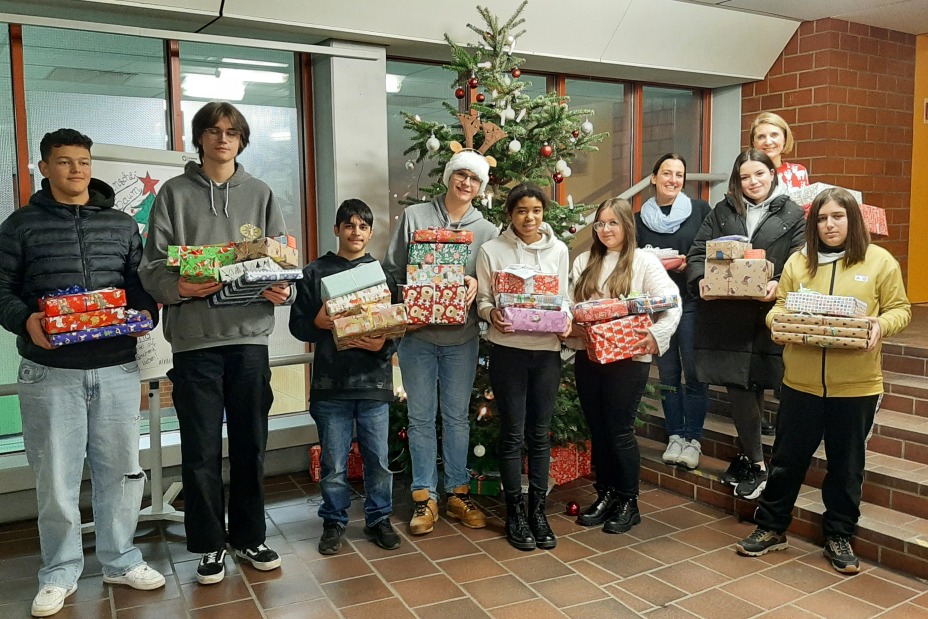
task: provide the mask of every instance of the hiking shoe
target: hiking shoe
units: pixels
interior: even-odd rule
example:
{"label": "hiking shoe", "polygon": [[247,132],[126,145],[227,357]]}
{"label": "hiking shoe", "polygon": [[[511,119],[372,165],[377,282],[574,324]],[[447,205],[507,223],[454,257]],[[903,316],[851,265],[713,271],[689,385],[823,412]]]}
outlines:
{"label": "hiking shoe", "polygon": [[757,527],[748,537],[741,540],[736,544],[736,551],[741,555],[754,557],[761,556],[770,551],[776,551],[788,548],[788,542],[785,533],[778,533],[765,529],[761,527]]}
{"label": "hiking shoe", "polygon": [[161,587],[165,585],[165,579],[163,575],[146,564],[143,563],[133,568],[122,575],[118,576],[103,576],[103,582],[111,584],[124,584],[138,590],[153,590]]}
{"label": "hiking shoe", "polygon": [[453,493],[449,494],[446,508],[446,512],[449,517],[459,520],[463,526],[476,529],[486,527],[486,519],[484,514],[471,498],[468,485],[463,485],[453,489]]}
{"label": "hiking shoe", "polygon": [[51,616],[59,612],[63,607],[65,599],[76,591],[77,583],[68,588],[54,585],[47,585],[42,587],[34,598],[31,609],[32,616],[37,617],[46,617]]}
{"label": "hiking shoe", "polygon": [[677,465],[684,446],[685,442],[681,436],[674,434],[669,437],[668,444],[662,456],[662,460],[665,464],[672,465]]}
{"label": "hiking shoe", "polygon": [[835,570],[841,573],[851,574],[859,572],[859,561],[854,552],[850,543],[850,539],[846,537],[835,536],[828,538],[823,550],[823,555],[828,558]]}
{"label": "hiking shoe", "polygon": [[747,500],[753,500],[758,498],[765,488],[767,479],[767,473],[766,469],[762,469],[756,464],[752,464],[743,481],[736,486],[735,491],[736,496],[740,497]]}
{"label": "hiking shoe", "polygon": [[263,543],[251,548],[241,549],[235,549],[236,556],[247,561],[256,569],[262,571],[269,571],[280,567],[281,563],[281,557]]}
{"label": "hiking shoe", "polygon": [[364,530],[365,533],[374,537],[374,541],[376,545],[386,550],[393,550],[398,548],[401,544],[401,539],[394,529],[388,518],[384,518],[379,522],[371,526],[366,526]]}
{"label": "hiking shoe", "polygon": [[695,439],[688,441],[684,441],[684,445],[681,453],[678,459],[677,464],[689,470],[693,470],[698,467],[701,454],[701,445],[699,441]]}
{"label": "hiking shoe", "polygon": [[203,554],[199,563],[197,570],[197,579],[198,583],[206,585],[221,582],[225,576],[224,561],[227,553],[224,548],[220,550]]}
{"label": "hiking shoe", "polygon": [[321,555],[334,555],[341,549],[341,540],[345,530],[345,527],[339,523],[334,521],[323,521],[323,533],[318,544],[318,550]]}
{"label": "hiking shoe", "polygon": [[438,503],[432,498],[428,489],[419,489],[412,492],[412,498],[414,502],[413,516],[410,521],[410,532],[414,535],[421,535],[431,532],[438,517]]}
{"label": "hiking shoe", "polygon": [[776,432],[775,426],[771,423],[765,420],[762,420],[761,425],[761,434],[764,436],[774,436]]}
{"label": "hiking shoe", "polygon": [[603,526],[603,532],[608,533],[615,534],[627,532],[635,525],[641,523],[641,519],[636,499],[621,499],[611,515],[605,522]]}
{"label": "hiking shoe", "polygon": [[751,465],[750,460],[743,454],[738,454],[736,457],[732,458],[729,466],[725,472],[720,476],[719,481],[724,484],[736,486],[744,480],[747,472]]}

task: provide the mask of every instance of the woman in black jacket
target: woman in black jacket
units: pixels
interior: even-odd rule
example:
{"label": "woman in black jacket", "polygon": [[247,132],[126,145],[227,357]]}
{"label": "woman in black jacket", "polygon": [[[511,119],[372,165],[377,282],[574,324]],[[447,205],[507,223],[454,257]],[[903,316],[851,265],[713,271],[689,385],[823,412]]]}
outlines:
{"label": "woman in black jacket", "polygon": [[[687,257],[687,285],[692,292],[699,294],[695,348],[697,378],[703,383],[726,386],[741,449],[721,479],[734,486],[736,495],[755,500],[765,487],[767,475],[761,445],[761,417],[764,389],[779,388],[783,377],[782,347],[773,343],[764,319],[776,299],[777,282],[788,257],[800,249],[804,241],[805,220],[802,208],[789,199],[785,187],[779,184],[774,164],[766,154],[754,149],[747,149],[736,158],[729,181],[728,193],[706,218]],[[767,259],[774,264],[774,276],[768,284],[766,297],[756,300],[706,300],[704,285],[706,241],[727,235],[742,235],[748,237],[754,249],[765,249]]]}

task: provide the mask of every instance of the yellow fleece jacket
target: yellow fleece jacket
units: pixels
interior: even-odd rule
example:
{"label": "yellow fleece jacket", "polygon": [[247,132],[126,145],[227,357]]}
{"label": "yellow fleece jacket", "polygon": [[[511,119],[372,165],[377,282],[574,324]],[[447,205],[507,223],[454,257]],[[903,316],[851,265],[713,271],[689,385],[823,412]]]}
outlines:
{"label": "yellow fleece jacket", "polygon": [[[884,338],[900,333],[909,323],[911,318],[911,307],[905,291],[899,264],[889,252],[878,246],[870,244],[864,261],[845,269],[844,259],[828,264],[821,264],[814,278],[810,276],[805,256],[801,253],[794,253],[786,263],[778,287],[776,304],[769,313],[766,320],[769,327],[775,314],[786,313],[785,303],[788,292],[800,291],[800,283],[806,289],[826,294],[855,297],[867,303],[867,316],[877,318]],[[857,397],[881,394],[883,390],[883,379],[881,367],[881,341],[871,350],[825,349],[811,346],[791,344],[785,346],[783,356],[785,370],[784,384],[799,391],[819,396],[842,397]]]}

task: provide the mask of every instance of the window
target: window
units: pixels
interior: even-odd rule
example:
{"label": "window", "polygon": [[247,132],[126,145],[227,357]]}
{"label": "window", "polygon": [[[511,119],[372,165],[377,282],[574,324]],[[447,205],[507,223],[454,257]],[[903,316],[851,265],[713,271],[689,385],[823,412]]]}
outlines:
{"label": "window", "polygon": [[[677,152],[687,161],[687,173],[701,172],[702,97],[699,91],[648,86],[643,88],[642,125],[642,163],[641,176],[649,176],[657,159],[668,152]],[[691,196],[698,196],[698,183],[687,182],[686,192]]]}

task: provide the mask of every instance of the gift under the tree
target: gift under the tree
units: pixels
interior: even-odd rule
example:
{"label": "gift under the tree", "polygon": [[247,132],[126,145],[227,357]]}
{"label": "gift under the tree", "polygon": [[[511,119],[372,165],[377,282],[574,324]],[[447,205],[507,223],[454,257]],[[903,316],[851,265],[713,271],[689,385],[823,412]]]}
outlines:
{"label": "gift under the tree", "polygon": [[557,484],[563,484],[591,473],[591,445],[588,440],[584,445],[569,444],[564,446],[552,446],[551,451],[549,475]]}
{"label": "gift under the tree", "polygon": [[280,270],[283,268],[271,258],[266,257],[262,258],[235,263],[221,267],[219,273],[221,282],[230,282],[235,280],[248,271],[273,271]]}
{"label": "gift under the tree", "polygon": [[494,272],[494,292],[498,294],[504,293],[525,294],[558,295],[560,291],[560,284],[558,275],[541,273],[533,268],[522,265],[513,265],[499,271]]}
{"label": "gift under the tree", "polygon": [[680,306],[680,298],[676,295],[661,295],[657,296],[640,296],[625,299],[628,309],[628,314],[649,314],[668,310]]}
{"label": "gift under the tree", "polygon": [[192,283],[211,283],[220,281],[220,268],[232,264],[234,260],[234,253],[229,246],[218,247],[202,246],[201,247],[187,246],[187,249],[181,249],[179,253],[180,269],[180,276]]}
{"label": "gift under the tree", "polygon": [[533,294],[501,293],[496,296],[497,306],[501,308],[511,307],[550,310],[562,310],[564,298],[559,295]]}
{"label": "gift under the tree", "polygon": [[462,229],[452,229],[433,227],[429,227],[431,228],[415,230],[413,234],[413,243],[446,243],[469,244],[473,243],[473,234],[470,230]]}
{"label": "gift under the tree", "polygon": [[386,282],[370,287],[326,300],[325,305],[327,315],[331,316],[340,315],[352,315],[360,313],[365,305],[376,304],[388,304],[392,296]]}
{"label": "gift under the tree", "polygon": [[[363,479],[363,460],[361,456],[357,441],[352,441],[347,458],[347,479],[352,481]],[[309,472],[311,481],[318,482],[321,480],[321,458],[322,446],[318,445],[311,445],[308,450],[310,459]]]}
{"label": "gift under the tree", "polygon": [[821,325],[829,327],[844,328],[869,329],[871,324],[870,320],[866,318],[859,318],[802,314],[783,313],[774,315],[772,325],[783,324],[814,325]]}
{"label": "gift under the tree", "polygon": [[514,331],[518,332],[563,333],[567,328],[569,321],[568,313],[558,310],[547,310],[511,307],[501,308],[502,318],[511,324]]}
{"label": "gift under the tree", "polygon": [[283,235],[279,237],[267,237],[246,241],[241,241],[233,243],[236,262],[240,262],[265,257],[269,257],[285,268],[299,268],[299,256],[294,239],[291,246],[291,237]]}
{"label": "gift under the tree", "polygon": [[706,241],[706,258],[716,260],[730,260],[743,258],[745,250],[753,249],[751,243],[744,241],[725,239],[727,238],[723,237],[719,239]]}
{"label": "gift under the tree", "polygon": [[408,264],[421,265],[430,265],[434,264],[445,265],[466,265],[470,254],[470,245],[461,243],[410,243],[408,250]]}
{"label": "gift under the tree", "polygon": [[407,267],[407,284],[464,284],[464,265],[458,264],[435,264],[419,265],[409,264]]}
{"label": "gift under the tree", "polygon": [[462,324],[466,322],[467,313],[465,301],[466,295],[466,286],[461,284],[444,284],[440,285],[422,284],[403,286],[404,303],[407,309],[410,324]]}
{"label": "gift under the tree", "polygon": [[332,332],[335,339],[337,350],[345,350],[350,340],[365,336],[377,336],[382,335],[389,338],[400,337],[404,334],[408,322],[406,307],[402,304],[388,305],[365,305],[359,314],[337,318],[333,322]]}
{"label": "gift under the tree", "polygon": [[592,323],[603,322],[623,317],[629,315],[629,309],[627,301],[620,299],[611,298],[607,299],[599,299],[581,302],[573,306],[571,310],[575,321],[579,323]]}
{"label": "gift under the tree", "polygon": [[126,307],[126,297],[124,289],[114,288],[109,288],[87,291],[79,286],[74,286],[43,297],[38,300],[38,306],[40,311],[44,312],[46,316],[55,316],[113,308]]}
{"label": "gift under the tree", "polygon": [[635,332],[646,330],[654,324],[649,314],[638,314],[587,326],[587,353],[590,360],[597,363],[604,364],[636,356],[647,354],[645,347],[641,342],[645,336]]}
{"label": "gift under the tree", "polygon": [[501,480],[499,473],[488,473],[482,474],[475,471],[470,471],[470,493],[475,495],[496,496],[501,492]]}
{"label": "gift under the tree", "polygon": [[56,347],[137,333],[141,334],[151,330],[153,326],[152,320],[140,312],[133,310],[126,310],[126,322],[118,324],[72,332],[49,335],[48,338],[52,346]]}
{"label": "gift under the tree", "polygon": [[735,298],[761,298],[767,296],[767,284],[774,274],[774,266],[772,262],[762,259],[743,259],[723,260],[707,259],[704,278],[705,296],[716,298],[726,297]]}
{"label": "gift under the tree", "polygon": [[866,315],[867,306],[865,302],[854,297],[822,294],[808,289],[803,289],[797,292],[789,292],[786,297],[785,306],[788,311],[798,313],[804,313],[851,317],[861,317]]}
{"label": "gift under the tree", "polygon": [[41,324],[45,333],[50,334],[64,333],[124,323],[126,319],[126,311],[124,307],[98,310],[53,316],[48,316],[41,319]]}
{"label": "gift under the tree", "polygon": [[862,338],[843,337],[831,335],[810,335],[794,333],[786,333],[774,330],[771,333],[771,337],[774,342],[782,345],[790,344],[794,344],[827,348],[858,350],[863,350],[867,348],[868,343],[868,339]]}
{"label": "gift under the tree", "polygon": [[385,283],[386,277],[380,263],[375,261],[360,264],[353,268],[321,278],[321,292],[324,300],[338,297]]}

